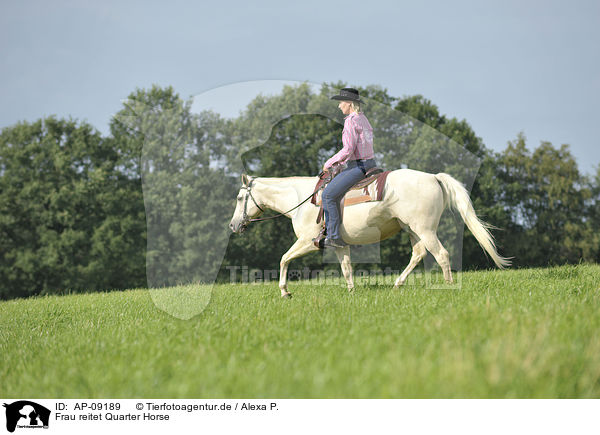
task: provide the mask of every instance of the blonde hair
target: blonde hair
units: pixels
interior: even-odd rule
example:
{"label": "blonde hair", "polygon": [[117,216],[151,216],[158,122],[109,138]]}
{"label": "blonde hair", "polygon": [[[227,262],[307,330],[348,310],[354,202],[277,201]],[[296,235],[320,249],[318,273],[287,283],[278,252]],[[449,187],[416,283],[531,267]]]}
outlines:
{"label": "blonde hair", "polygon": [[361,112],[361,106],[359,102],[355,101],[351,101],[351,104],[352,110],[358,113]]}

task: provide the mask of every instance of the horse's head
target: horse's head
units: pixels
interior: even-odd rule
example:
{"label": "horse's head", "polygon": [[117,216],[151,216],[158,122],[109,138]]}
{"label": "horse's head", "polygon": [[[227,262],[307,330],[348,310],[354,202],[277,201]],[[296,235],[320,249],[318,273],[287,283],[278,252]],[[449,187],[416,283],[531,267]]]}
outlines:
{"label": "horse's head", "polygon": [[245,230],[251,219],[255,218],[264,211],[259,205],[252,191],[254,184],[255,178],[242,173],[242,186],[237,194],[235,211],[229,225],[232,231],[236,233],[241,233]]}

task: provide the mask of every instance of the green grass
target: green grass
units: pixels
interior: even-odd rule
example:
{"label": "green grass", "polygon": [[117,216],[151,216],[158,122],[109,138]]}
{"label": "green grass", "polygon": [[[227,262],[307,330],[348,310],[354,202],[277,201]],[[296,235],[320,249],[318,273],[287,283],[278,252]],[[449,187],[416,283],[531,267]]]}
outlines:
{"label": "green grass", "polygon": [[44,297],[0,302],[0,398],[123,398],[128,397],[223,398],[600,398],[600,266],[582,265],[542,269],[477,272],[463,273],[461,287],[454,290],[430,290],[419,283],[396,291],[385,285],[360,285],[349,295],[341,285],[317,286],[295,281],[290,284],[294,299],[281,300],[276,282],[265,285],[217,285],[204,312],[188,320],[177,319],[156,308],[147,290]]}

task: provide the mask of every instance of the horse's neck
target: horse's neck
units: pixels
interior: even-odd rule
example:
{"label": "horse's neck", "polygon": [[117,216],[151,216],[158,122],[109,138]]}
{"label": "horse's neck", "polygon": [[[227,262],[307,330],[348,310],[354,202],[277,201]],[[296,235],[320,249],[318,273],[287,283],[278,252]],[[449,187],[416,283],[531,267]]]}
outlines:
{"label": "horse's neck", "polygon": [[284,213],[295,207],[309,195],[313,190],[317,181],[317,177],[287,177],[285,178],[262,178],[256,179],[256,184],[261,201],[265,207],[280,213]]}

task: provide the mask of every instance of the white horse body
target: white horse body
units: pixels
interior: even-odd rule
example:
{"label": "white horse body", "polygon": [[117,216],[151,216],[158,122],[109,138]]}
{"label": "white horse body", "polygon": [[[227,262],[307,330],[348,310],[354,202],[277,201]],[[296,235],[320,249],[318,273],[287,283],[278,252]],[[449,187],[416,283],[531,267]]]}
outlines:
{"label": "white horse body", "polygon": [[[431,252],[442,269],[446,281],[452,282],[449,255],[438,239],[436,233],[440,218],[446,206],[451,206],[457,210],[482,247],[500,268],[510,265],[508,260],[498,255],[491,235],[487,229],[488,225],[477,218],[466,190],[462,184],[447,174],[431,174],[408,169],[394,170],[388,175],[382,200],[362,203],[343,208],[343,216],[340,228],[340,234],[345,242],[351,245],[370,244],[384,240],[404,229],[409,233],[414,250],[409,264],[395,282],[395,286],[402,285],[412,270],[424,257],[427,251]],[[319,177],[252,178],[244,175],[235,211],[229,227],[235,232],[242,232],[249,221],[248,217],[253,218],[261,213],[259,208],[267,208],[283,213],[289,211],[313,192]],[[319,207],[307,202],[285,215],[291,219],[297,240],[281,259],[279,287],[283,296],[291,296],[287,290],[287,269],[291,260],[317,250],[312,241],[319,233],[321,225],[316,223]],[[354,287],[349,247],[335,249],[350,291]],[[242,213],[245,207],[247,217]]]}

